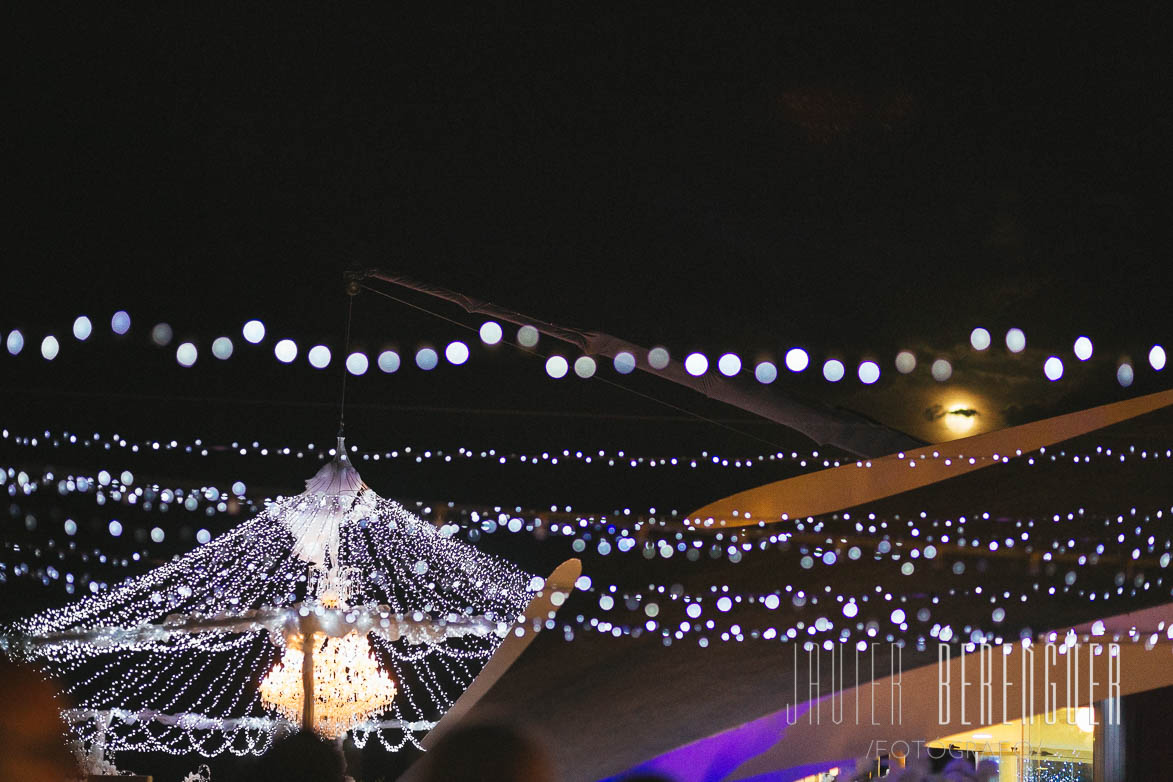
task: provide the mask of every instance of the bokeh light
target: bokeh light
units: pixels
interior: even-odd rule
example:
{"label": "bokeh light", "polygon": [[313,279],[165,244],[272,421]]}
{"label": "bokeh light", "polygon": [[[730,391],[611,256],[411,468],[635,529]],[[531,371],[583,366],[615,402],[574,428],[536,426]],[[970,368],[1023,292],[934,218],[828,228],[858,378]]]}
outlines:
{"label": "bokeh light", "polygon": [[1016,327],[1008,330],[1005,337],[1005,342],[1008,349],[1013,353],[1018,353],[1023,351],[1026,346],[1026,338],[1024,332],[1020,329]]}
{"label": "bokeh light", "polygon": [[486,321],[480,326],[479,333],[480,338],[486,345],[495,345],[499,343],[503,337],[503,331],[501,325],[494,321]]}
{"label": "bokeh light", "polygon": [[1123,387],[1129,387],[1133,383],[1134,377],[1134,371],[1130,363],[1123,363],[1118,367],[1116,376],[1118,383]]}
{"label": "bokeh light", "polygon": [[655,347],[650,350],[648,356],[648,363],[654,369],[661,370],[667,367],[670,361],[670,356],[668,350],[662,347]]}
{"label": "bokeh light", "polygon": [[176,355],[176,359],[179,364],[184,367],[190,367],[194,365],[198,357],[198,351],[195,345],[190,342],[184,342],[177,347]]}
{"label": "bokeh light", "polygon": [[264,339],[266,331],[263,323],[259,320],[254,319],[246,322],[242,330],[242,334],[247,341],[253,344],[258,344]]}
{"label": "bokeh light", "polygon": [[1049,356],[1044,363],[1044,375],[1051,381],[1057,381],[1062,377],[1064,369],[1063,364],[1060,358],[1056,356]]}
{"label": "bokeh light", "polygon": [[971,346],[976,350],[983,351],[990,347],[991,341],[991,336],[989,331],[982,327],[977,327],[972,330],[970,337]]}
{"label": "bokeh light", "polygon": [[312,367],[319,369],[323,369],[327,367],[331,361],[332,355],[330,349],[324,345],[315,345],[309,350],[307,356],[308,361]]}
{"label": "bokeh light", "polygon": [[277,359],[283,363],[288,364],[295,360],[298,352],[297,344],[291,339],[286,338],[278,341],[274,347],[274,353]]}
{"label": "bokeh light", "polygon": [[595,360],[589,356],[581,356],[575,360],[574,367],[575,374],[579,377],[585,379],[592,377],[595,374],[597,367]]}
{"label": "bokeh light", "polygon": [[349,373],[356,376],[360,376],[366,373],[369,368],[369,360],[365,353],[355,351],[346,357],[345,366]]}
{"label": "bokeh light", "polygon": [[11,355],[18,355],[24,347],[24,338],[22,333],[18,330],[13,329],[8,335],[6,342],[6,348]]}
{"label": "bokeh light", "polygon": [[943,358],[939,358],[932,363],[931,368],[931,374],[934,379],[939,382],[945,382],[951,378],[953,370],[951,363],[947,360]]}
{"label": "bokeh light", "polygon": [[1075,340],[1073,348],[1076,357],[1081,361],[1087,361],[1093,354],[1093,342],[1086,336],[1080,336]]}
{"label": "bokeh light", "polygon": [[53,335],[44,337],[42,341],[41,346],[41,353],[44,359],[49,360],[54,360],[57,356],[59,352],[59,345],[58,341]]}
{"label": "bokeh light", "polygon": [[1154,345],[1149,352],[1148,359],[1150,364],[1154,370],[1159,371],[1163,370],[1166,364],[1166,353],[1164,349],[1161,345]]}
{"label": "bokeh light", "polygon": [[469,359],[469,348],[464,342],[458,341],[453,341],[446,346],[445,351],[445,357],[452,365],[462,365]]}
{"label": "bokeh light", "polygon": [[524,325],[518,331],[517,342],[524,347],[532,347],[536,346],[539,340],[539,332],[533,325]]}
{"label": "bokeh light", "polygon": [[173,338],[173,328],[168,324],[164,322],[156,324],[152,329],[151,334],[152,343],[161,347],[169,345]]}
{"label": "bokeh light", "polygon": [[838,382],[844,378],[845,374],[845,365],[839,359],[829,359],[824,364],[822,369],[824,378],[830,382]]}
{"label": "bokeh light", "polygon": [[898,353],[895,360],[895,365],[898,371],[903,374],[908,374],[915,370],[917,363],[915,355],[909,351],[905,350]]}
{"label": "bokeh light", "polygon": [[621,374],[628,374],[634,371],[636,367],[636,359],[634,355],[627,351],[621,351],[614,357],[613,362],[615,370]]}
{"label": "bokeh light", "polygon": [[418,350],[415,357],[415,363],[422,370],[429,371],[435,368],[438,364],[439,360],[437,352],[433,348],[426,347]]}
{"label": "bokeh light", "polygon": [[685,360],[685,369],[690,375],[697,376],[703,375],[708,369],[708,360],[702,353],[695,352],[688,355]]}
{"label": "bokeh light", "polygon": [[785,366],[792,372],[802,372],[809,366],[809,357],[805,350],[796,347],[788,350],[785,356]]}
{"label": "bokeh light", "polygon": [[742,366],[742,361],[738,356],[732,353],[726,353],[719,358],[718,363],[718,369],[721,374],[725,376],[730,377],[737,375],[741,370]]}
{"label": "bokeh light", "polygon": [[569,369],[569,365],[566,359],[559,355],[552,355],[547,360],[545,364],[545,369],[550,378],[559,379],[565,377]]}
{"label": "bokeh light", "polygon": [[880,368],[876,362],[872,361],[864,361],[859,365],[858,374],[860,381],[866,384],[872,384],[878,381],[880,374]]}
{"label": "bokeh light", "polygon": [[80,341],[84,341],[88,339],[92,332],[92,324],[89,318],[85,315],[81,315],[76,318],[73,324],[72,331],[75,338]]}
{"label": "bokeh light", "polygon": [[234,349],[232,341],[227,336],[222,336],[217,338],[213,341],[211,350],[214,357],[221,360],[226,360],[232,356]]}
{"label": "bokeh light", "polygon": [[777,367],[771,362],[764,361],[757,364],[754,371],[755,378],[759,383],[766,384],[772,383],[777,379],[778,373]]}
{"label": "bokeh light", "polygon": [[396,372],[401,367],[401,360],[399,354],[393,350],[384,350],[377,356],[377,362],[379,369],[383,372],[388,374]]}
{"label": "bokeh light", "polygon": [[123,335],[127,333],[131,326],[131,318],[127,312],[119,310],[111,317],[111,328],[114,333],[118,335]]}

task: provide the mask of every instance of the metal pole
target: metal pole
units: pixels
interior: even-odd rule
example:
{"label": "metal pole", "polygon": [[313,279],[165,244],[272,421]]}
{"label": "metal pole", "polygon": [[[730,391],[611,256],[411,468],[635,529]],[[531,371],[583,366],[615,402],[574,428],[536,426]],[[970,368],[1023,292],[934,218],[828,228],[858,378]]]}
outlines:
{"label": "metal pole", "polygon": [[608,334],[567,327],[533,318],[497,305],[441,287],[377,269],[347,273],[348,291],[370,277],[453,303],[469,313],[486,315],[517,325],[529,325],[548,336],[571,344],[587,354],[613,358],[622,351],[637,356],[636,368],[787,427],[804,435],[820,445],[833,445],[857,456],[876,457],[925,445],[922,441],[848,410],[801,400],[775,390],[745,388],[712,374],[702,377],[691,376],[680,361],[671,361],[661,370],[652,370],[647,362],[648,349]]}
{"label": "metal pole", "polygon": [[303,645],[303,673],[302,677],[303,695],[302,727],[303,731],[313,731],[314,724],[314,638],[312,622],[302,621]]}

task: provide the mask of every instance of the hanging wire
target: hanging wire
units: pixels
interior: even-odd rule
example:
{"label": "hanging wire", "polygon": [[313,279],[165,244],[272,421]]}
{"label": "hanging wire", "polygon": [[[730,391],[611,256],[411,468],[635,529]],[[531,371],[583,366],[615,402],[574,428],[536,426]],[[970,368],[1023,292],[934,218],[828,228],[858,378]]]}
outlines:
{"label": "hanging wire", "polygon": [[350,353],[350,338],[353,310],[353,305],[355,294],[348,291],[348,302],[345,326],[344,349],[340,360],[341,372],[341,387],[339,405],[339,426],[337,436],[341,438],[344,434],[344,418],[346,397],[347,371],[346,363]]}
{"label": "hanging wire", "polygon": [[[785,447],[774,441],[722,423],[717,420],[659,398],[605,378],[597,377],[598,381],[649,401],[679,412],[689,417],[715,426],[736,434],[770,446],[776,449]],[[364,283],[360,283],[361,288],[393,301],[450,323],[477,334],[476,328],[423,306],[416,304]],[[505,343],[525,354],[539,357],[543,355],[537,351],[514,343]]]}

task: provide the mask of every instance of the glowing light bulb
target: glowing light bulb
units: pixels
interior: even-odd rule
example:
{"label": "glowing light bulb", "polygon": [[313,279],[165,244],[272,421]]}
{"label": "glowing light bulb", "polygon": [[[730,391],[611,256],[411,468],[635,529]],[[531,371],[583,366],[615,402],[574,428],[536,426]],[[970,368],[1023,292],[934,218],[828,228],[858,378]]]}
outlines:
{"label": "glowing light bulb", "polygon": [[469,357],[469,349],[465,343],[458,341],[450,342],[445,351],[445,357],[452,365],[460,365],[465,363]]}
{"label": "glowing light bulb", "polygon": [[215,339],[212,344],[212,352],[213,356],[220,360],[226,360],[232,356],[234,349],[232,341],[227,337],[222,336]]}
{"label": "glowing light bulb", "polygon": [[427,371],[434,369],[438,364],[438,354],[434,349],[425,347],[416,352],[415,362],[420,369]]}
{"label": "glowing light bulb", "polygon": [[118,335],[124,335],[129,331],[131,324],[131,318],[127,312],[120,310],[115,313],[111,319],[111,328],[113,332]]}
{"label": "glowing light bulb", "polygon": [[1018,328],[1012,328],[1007,331],[1005,339],[1007,348],[1013,353],[1018,353],[1023,351],[1026,346],[1026,338],[1024,332]]}
{"label": "glowing light bulb", "polygon": [[177,348],[176,355],[177,363],[184,367],[192,367],[198,358],[198,351],[195,345],[190,342],[184,342]]}
{"label": "glowing light bulb", "polygon": [[545,366],[547,374],[552,378],[557,379],[564,378],[569,370],[569,365],[567,361],[564,357],[557,355],[552,355],[547,360]]}
{"label": "glowing light bulb", "polygon": [[347,358],[345,362],[345,366],[348,372],[353,375],[360,376],[366,373],[369,367],[369,359],[363,352],[353,352]]}
{"label": "glowing light bulb", "polygon": [[702,354],[698,352],[694,352],[686,357],[685,362],[685,369],[690,375],[697,376],[703,375],[708,370],[708,359]]}
{"label": "glowing light bulb", "polygon": [[1093,344],[1089,337],[1081,336],[1075,340],[1073,348],[1076,357],[1081,361],[1086,361],[1091,358],[1093,351]]}
{"label": "glowing light bulb", "polygon": [[503,337],[503,331],[500,325],[494,321],[486,321],[481,326],[479,330],[479,335],[482,341],[488,345],[495,345],[499,343]]}
{"label": "glowing light bulb", "polygon": [[254,319],[245,323],[241,333],[247,341],[253,344],[257,344],[263,340],[266,332],[264,324],[259,320]]}
{"label": "glowing light bulb", "polygon": [[718,363],[718,369],[722,375],[729,377],[735,376],[741,371],[742,365],[741,359],[736,355],[732,353],[726,353],[719,358]]}
{"label": "glowing light bulb", "polygon": [[393,350],[384,350],[377,356],[377,363],[380,370],[385,373],[390,374],[395,372],[401,367],[401,359],[397,352]]}
{"label": "glowing light bulb", "polygon": [[1133,383],[1134,377],[1134,371],[1132,367],[1129,363],[1122,363],[1118,368],[1116,374],[1119,385],[1123,387],[1128,387]]}
{"label": "glowing light bulb", "polygon": [[1166,353],[1164,349],[1161,345],[1154,345],[1149,352],[1148,359],[1150,364],[1154,370],[1159,371],[1163,370],[1166,364]]}
{"label": "glowing light bulb", "polygon": [[804,371],[809,364],[809,357],[805,350],[796,347],[788,350],[785,356],[785,363],[789,371],[797,373]]}
{"label": "glowing light bulb", "polygon": [[319,369],[323,369],[328,366],[332,358],[331,352],[327,346],[323,345],[316,345],[309,350],[307,356],[308,361],[312,367]]}
{"label": "glowing light bulb", "polygon": [[92,332],[92,324],[89,318],[85,315],[81,315],[75,319],[72,330],[75,338],[80,341],[84,341],[88,339]]}
{"label": "glowing light bulb", "polygon": [[843,363],[836,359],[828,359],[823,366],[823,376],[829,382],[839,382],[845,375],[845,367]]}
{"label": "glowing light bulb", "polygon": [[298,351],[296,343],[291,339],[282,339],[275,344],[274,353],[277,359],[283,363],[289,364],[296,358]]}

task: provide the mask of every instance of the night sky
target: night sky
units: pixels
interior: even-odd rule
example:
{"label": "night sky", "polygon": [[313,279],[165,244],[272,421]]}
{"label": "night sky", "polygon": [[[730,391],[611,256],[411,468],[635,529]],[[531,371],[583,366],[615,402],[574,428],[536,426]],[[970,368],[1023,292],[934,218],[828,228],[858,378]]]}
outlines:
{"label": "night sky", "polygon": [[[365,12],[316,7],[69,6],[55,11],[30,3],[9,12],[4,137],[6,200],[0,330],[20,329],[28,342],[19,357],[0,352],[0,426],[28,436],[44,430],[115,432],[131,437],[328,445],[336,427],[348,268],[392,269],[553,322],[593,329],[673,352],[738,353],[749,367],[735,382],[753,386],[752,365],[804,346],[813,362],[801,375],[781,370],[776,392],[852,409],[928,441],[956,437],[939,413],[975,409],[972,434],[1169,387],[1168,374],[1148,366],[1149,347],[1173,342],[1169,318],[1173,109],[1167,93],[1168,33],[1159,3],[1043,11],[1018,5],[907,4],[642,11],[469,8],[448,15],[398,7]],[[620,377],[603,361],[596,380],[549,380],[538,357],[476,340],[481,319],[420,295],[372,283],[449,321],[365,291],[355,298],[351,347],[373,355],[387,346],[400,350],[403,370],[349,379],[347,433],[359,448],[623,449],[656,457],[713,450],[739,456],[817,445],[779,426],[644,375]],[[787,473],[610,474],[383,463],[363,474],[385,496],[601,511],[654,506],[684,510]],[[227,450],[199,464],[177,458],[119,457],[143,474],[200,484],[244,479],[259,497],[298,488],[317,466],[233,456]],[[417,347],[456,339],[473,348],[468,365],[422,372],[409,364]],[[89,455],[3,444],[5,462],[98,468]],[[335,351],[328,371],[310,369],[304,350],[320,341]],[[270,335],[256,348],[239,339],[243,322],[260,317]],[[288,368],[272,357],[276,338],[294,338],[301,352]],[[177,367],[174,346],[189,339],[201,350],[194,368]],[[848,378],[833,385],[819,375],[825,358],[843,359]],[[875,359],[884,373],[875,387],[858,383],[855,366]],[[237,344],[229,362],[211,358],[210,340],[226,334]],[[79,313],[93,318],[95,335],[81,344],[68,334]],[[1002,339],[1010,326],[1026,331],[1027,351],[1010,355]],[[161,320],[175,327],[169,347],[152,347],[147,334]],[[119,308],[132,314],[131,333],[115,338],[108,319]],[[40,337],[54,333],[63,345],[55,362],[39,357]],[[968,345],[973,327],[989,328],[994,346],[980,354]],[[1057,384],[1043,378],[1043,360],[1054,353],[1067,369]],[[1075,361],[1071,342],[1085,334],[1096,344],[1091,361]],[[919,358],[912,375],[899,375],[892,360],[905,348]],[[928,375],[934,358],[951,360],[953,378],[940,384]],[[1135,367],[1135,383],[1122,389],[1115,372],[1123,360]],[[1171,426],[1166,416],[1147,431],[1167,446]],[[111,546],[99,518],[80,533]],[[544,338],[538,353],[574,353]]]}

